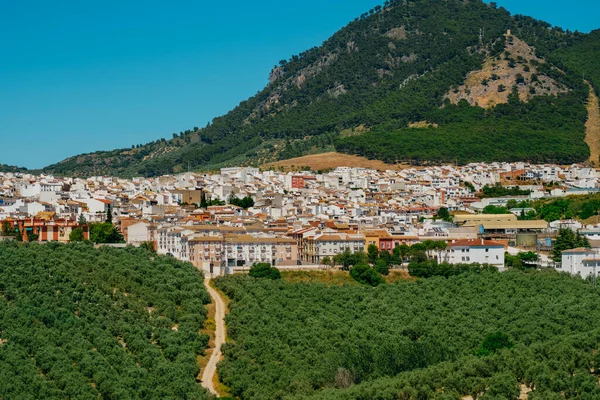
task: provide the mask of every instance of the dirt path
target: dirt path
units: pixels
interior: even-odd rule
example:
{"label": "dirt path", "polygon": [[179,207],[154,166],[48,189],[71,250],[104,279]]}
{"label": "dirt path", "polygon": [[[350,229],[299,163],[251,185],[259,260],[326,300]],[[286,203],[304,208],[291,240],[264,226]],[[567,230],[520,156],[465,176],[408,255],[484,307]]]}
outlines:
{"label": "dirt path", "polygon": [[594,165],[600,165],[600,113],[599,100],[592,86],[586,81],[590,90],[587,106],[588,112],[588,120],[586,123],[586,142],[590,148],[590,157],[589,161]]}
{"label": "dirt path", "polygon": [[221,347],[225,340],[225,326],[224,322],[225,312],[225,304],[217,291],[210,286],[210,279],[206,278],[204,284],[215,305],[215,335],[214,348],[208,363],[203,371],[201,381],[202,386],[207,389],[217,397],[220,397],[214,385],[214,378],[216,374],[217,365],[221,358]]}

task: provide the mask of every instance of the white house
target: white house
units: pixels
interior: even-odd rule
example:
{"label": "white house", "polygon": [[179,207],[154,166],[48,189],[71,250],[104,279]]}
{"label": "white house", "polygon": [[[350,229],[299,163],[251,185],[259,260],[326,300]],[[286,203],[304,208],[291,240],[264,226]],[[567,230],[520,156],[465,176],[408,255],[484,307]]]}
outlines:
{"label": "white house", "polygon": [[26,205],[27,210],[27,214],[30,216],[36,216],[38,213],[46,211],[46,206],[38,202],[31,202]]}
{"label": "white house", "polygon": [[101,199],[83,199],[79,201],[87,204],[90,215],[91,214],[108,213],[111,207],[111,202],[107,200]]}
{"label": "white house", "polygon": [[470,264],[474,263],[494,265],[501,270],[504,268],[505,258],[505,249],[503,244],[496,242],[480,239],[472,239],[470,240],[453,240],[449,242],[445,253],[442,257],[443,261],[453,264]]}
{"label": "white house", "polygon": [[567,272],[573,275],[579,275],[584,279],[595,274],[598,275],[598,271],[600,271],[600,255],[591,249],[581,248],[575,248],[577,249],[567,250],[562,252],[562,261],[561,265],[556,267],[557,271]]}
{"label": "white house", "polygon": [[135,245],[139,245],[145,242],[150,240],[149,235],[149,229],[150,224],[146,222],[141,222],[134,224],[127,227],[127,244]]}

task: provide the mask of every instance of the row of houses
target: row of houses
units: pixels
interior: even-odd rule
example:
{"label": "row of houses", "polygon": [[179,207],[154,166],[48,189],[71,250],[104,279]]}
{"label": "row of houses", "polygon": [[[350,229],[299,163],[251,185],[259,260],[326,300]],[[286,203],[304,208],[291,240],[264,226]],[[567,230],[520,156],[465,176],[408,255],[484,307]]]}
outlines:
{"label": "row of houses", "polygon": [[[352,231],[340,232],[330,228],[321,229],[310,227],[277,235],[269,229],[249,229],[207,225],[192,225],[188,226],[166,226],[147,231],[149,235],[154,235],[158,253],[190,262],[207,273],[214,274],[232,273],[239,269],[246,269],[256,263],[267,263],[277,267],[319,267],[326,258],[330,259],[346,251],[352,253],[365,252],[369,245],[375,245],[381,250],[392,252],[394,247],[404,244],[413,244],[428,239],[415,237],[395,238],[385,230],[368,230],[357,232]],[[482,263],[494,265],[502,269],[504,265],[504,244],[481,239],[448,240],[448,247],[435,256],[440,261],[455,263]],[[151,236],[140,236],[138,232],[143,227],[138,224],[129,227],[129,238],[144,241],[150,240]]]}

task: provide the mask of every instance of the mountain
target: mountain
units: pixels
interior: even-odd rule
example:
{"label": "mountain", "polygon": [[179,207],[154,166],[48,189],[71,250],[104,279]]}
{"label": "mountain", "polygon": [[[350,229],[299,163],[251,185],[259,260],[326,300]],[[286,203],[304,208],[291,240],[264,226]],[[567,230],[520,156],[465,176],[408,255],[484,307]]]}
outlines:
{"label": "mountain", "polygon": [[28,169],[23,167],[12,166],[3,164],[0,164],[0,172],[10,172],[14,173],[19,172],[28,172]]}
{"label": "mountain", "polygon": [[164,139],[126,149],[78,155],[45,168],[45,172],[68,175],[110,174],[127,176],[142,175],[151,176],[187,170],[206,170],[228,165],[262,165],[268,162],[313,153],[335,150],[392,163],[399,162],[425,163],[487,161],[518,161],[569,163],[586,161],[591,155],[586,139],[587,102],[590,92],[586,80],[597,93],[600,88],[600,30],[589,34],[566,31],[526,16],[511,16],[507,10],[478,0],[396,0],[374,8],[348,24],[321,45],[282,61],[271,71],[268,85],[256,95],[240,103],[236,108],[200,129],[196,127]]}

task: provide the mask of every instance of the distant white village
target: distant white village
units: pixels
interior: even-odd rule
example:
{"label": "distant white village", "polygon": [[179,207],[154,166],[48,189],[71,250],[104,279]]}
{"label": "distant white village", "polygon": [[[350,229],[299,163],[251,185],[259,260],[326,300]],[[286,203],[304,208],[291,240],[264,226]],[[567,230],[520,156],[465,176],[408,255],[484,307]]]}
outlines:
{"label": "distant white village", "polygon": [[[159,254],[165,254],[190,262],[207,273],[222,274],[246,269],[256,262],[265,262],[280,268],[320,268],[323,260],[345,251],[365,251],[370,244],[388,252],[403,244],[411,245],[429,240],[444,241],[448,244],[440,259],[453,263],[482,263],[505,267],[505,252],[533,251],[540,254],[539,266],[552,267],[586,277],[596,270],[596,260],[600,247],[600,228],[596,225],[583,226],[579,221],[522,220],[517,217],[528,210],[511,208],[511,214],[481,214],[486,205],[504,206],[511,200],[519,201],[598,192],[600,187],[597,170],[582,166],[532,165],[524,163],[478,163],[459,167],[449,166],[416,167],[383,172],[360,168],[339,168],[325,173],[265,171],[244,167],[222,169],[219,174],[186,173],[172,176],[126,179],[100,176],[84,179],[0,172],[0,222],[8,223],[24,240],[69,242],[72,231],[79,228],[89,238],[88,224],[110,221],[121,231],[126,244],[136,246],[150,242]],[[563,263],[556,265],[545,255],[551,249],[553,239],[560,227],[568,227],[590,238],[591,248],[568,250],[563,256]],[[529,195],[482,198],[476,195],[483,187],[497,185],[531,191]],[[435,218],[441,207],[454,214],[452,221]],[[246,208],[230,204],[232,198],[253,200]]]}

